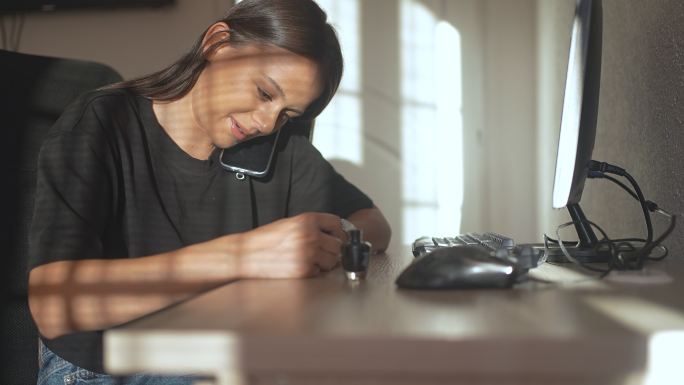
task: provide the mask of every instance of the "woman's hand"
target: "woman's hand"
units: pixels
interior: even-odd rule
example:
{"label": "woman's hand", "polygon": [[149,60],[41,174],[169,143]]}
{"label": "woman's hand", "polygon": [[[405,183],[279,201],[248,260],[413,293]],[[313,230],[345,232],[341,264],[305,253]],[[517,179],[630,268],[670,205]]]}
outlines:
{"label": "woman's hand", "polygon": [[43,336],[54,338],[74,331],[103,329],[126,322],[162,308],[195,294],[238,278],[295,278],[310,277],[335,267],[340,260],[341,247],[346,237],[339,217],[331,214],[307,213],[284,219],[247,232],[229,235],[168,252],[144,257],[113,259],[88,259],[52,262],[32,268],[29,277],[29,303],[32,314]]}
{"label": "woman's hand", "polygon": [[296,278],[311,277],[317,275],[322,271],[332,270],[340,262],[341,250],[346,234],[342,229],[340,217],[332,214],[322,213],[305,213],[294,217],[282,219],[250,231],[238,235],[235,256],[237,260],[237,275],[242,278]]}

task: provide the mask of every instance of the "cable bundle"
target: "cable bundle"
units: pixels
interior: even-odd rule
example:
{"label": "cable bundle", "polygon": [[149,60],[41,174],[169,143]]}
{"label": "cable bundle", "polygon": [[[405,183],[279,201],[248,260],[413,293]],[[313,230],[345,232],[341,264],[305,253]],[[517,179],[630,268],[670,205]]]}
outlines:
{"label": "cable bundle", "polygon": [[[647,230],[646,239],[638,238],[610,239],[604,230],[590,220],[586,222],[599,231],[603,237],[596,245],[595,249],[607,248],[611,257],[607,269],[598,268],[579,261],[568,252],[567,247],[570,243],[561,240],[560,229],[576,224],[573,222],[564,223],[556,228],[557,239],[553,239],[545,235],[545,246],[548,250],[548,243],[557,244],[567,259],[587,269],[601,273],[602,278],[614,269],[625,270],[634,270],[641,269],[646,260],[662,260],[668,255],[668,249],[661,244],[674,230],[676,223],[676,216],[662,209],[654,202],[646,200],[636,180],[625,169],[606,163],[592,160],[589,164],[588,177],[606,179],[616,184],[628,193],[640,203],[646,224]],[[651,211],[669,218],[670,222],[668,228],[654,240],[653,227],[650,215]],[[621,181],[609,174],[615,175],[626,178],[632,186],[633,190]],[[650,256],[655,248],[662,250],[661,254],[655,257]],[[642,244],[640,247],[635,247],[634,243]]]}

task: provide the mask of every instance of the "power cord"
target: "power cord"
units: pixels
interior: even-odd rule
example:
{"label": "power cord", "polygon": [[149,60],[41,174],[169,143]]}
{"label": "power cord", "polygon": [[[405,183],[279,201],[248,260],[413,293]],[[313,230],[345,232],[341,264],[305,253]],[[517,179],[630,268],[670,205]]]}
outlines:
{"label": "power cord", "polygon": [[[647,230],[647,235],[646,239],[631,238],[609,241],[617,244],[618,253],[613,257],[617,267],[623,269],[641,269],[645,260],[663,260],[668,254],[667,248],[661,245],[662,241],[670,235],[676,225],[676,216],[662,209],[655,203],[645,199],[643,193],[635,179],[624,169],[614,165],[604,162],[599,162],[593,160],[589,162],[589,168],[588,177],[605,179],[614,183],[627,192],[640,203],[646,224]],[[653,212],[670,218],[670,223],[668,227],[658,238],[654,240],[653,229],[650,212]],[[612,174],[626,178],[632,186],[633,190],[619,180],[607,174]],[[651,257],[651,254],[656,247],[664,251],[659,257]],[[632,244],[633,242],[644,243],[640,248],[635,248]]]}
{"label": "power cord", "polygon": [[[608,269],[603,269],[591,266],[578,260],[570,254],[566,247],[567,242],[562,240],[560,234],[560,230],[566,227],[572,226],[576,223],[573,221],[559,225],[556,229],[557,242],[554,242],[558,245],[566,259],[588,270],[600,273],[600,278],[604,277],[613,269],[612,257]],[[611,255],[614,255],[614,246],[603,229],[594,223],[587,220],[588,224],[597,229],[603,235],[603,239],[595,246],[598,250],[603,243],[607,244]],[[548,243],[545,241],[545,253],[548,253]],[[547,238],[545,234],[545,240]]]}
{"label": "power cord", "polygon": [[[559,230],[575,224],[574,222],[565,223],[557,227],[556,232],[557,240],[544,234],[544,245],[548,252],[549,242],[557,245],[568,260],[588,270],[600,273],[600,278],[604,277],[614,269],[641,269],[645,260],[652,260],[656,261],[663,260],[668,254],[668,250],[662,243],[672,232],[676,225],[676,216],[662,209],[655,203],[645,199],[643,194],[635,179],[625,170],[617,166],[592,160],[589,164],[588,177],[606,179],[616,184],[639,202],[643,211],[647,229],[647,239],[637,238],[631,238],[613,239],[609,238],[604,230],[593,222],[587,220],[587,224],[598,230],[603,237],[595,246],[596,251],[607,247],[607,251],[610,256],[607,270],[588,265],[574,258],[566,248],[574,242],[562,241]],[[667,229],[654,240],[650,211],[669,218],[670,222]],[[626,178],[633,187],[633,189],[612,176],[607,174],[613,174]],[[651,256],[655,249],[662,250],[661,254],[655,257]],[[642,243],[641,247],[635,247],[634,243]]]}
{"label": "power cord", "polygon": [[[608,163],[591,160],[589,163],[589,167],[588,178],[605,178],[606,174],[613,174],[626,178],[632,185],[636,194],[636,198],[639,202],[642,208],[647,228],[647,243],[651,243],[653,239],[653,229],[648,206],[641,190],[635,179],[624,169]],[[612,181],[613,178],[607,179]],[[622,187],[622,183],[618,184]],[[629,194],[633,196],[635,194]]]}

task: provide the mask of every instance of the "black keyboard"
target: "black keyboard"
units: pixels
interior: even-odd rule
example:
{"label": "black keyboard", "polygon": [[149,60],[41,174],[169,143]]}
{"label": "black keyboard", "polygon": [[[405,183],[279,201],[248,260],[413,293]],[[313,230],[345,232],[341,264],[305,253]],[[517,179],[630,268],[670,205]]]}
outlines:
{"label": "black keyboard", "polygon": [[413,242],[412,251],[415,257],[420,257],[440,248],[466,245],[483,248],[493,256],[513,260],[522,268],[527,269],[536,267],[543,252],[528,245],[517,245],[512,238],[491,232],[481,233],[467,233],[458,235],[451,237],[436,237],[424,236],[417,239]]}
{"label": "black keyboard", "polygon": [[453,236],[455,237],[430,237],[426,236],[416,239],[413,244],[412,250],[415,257],[424,255],[438,248],[455,246],[460,245],[476,245],[484,247],[491,251],[496,252],[501,249],[511,249],[515,247],[515,241],[511,238],[494,233],[488,233],[483,234],[473,233],[469,233]]}

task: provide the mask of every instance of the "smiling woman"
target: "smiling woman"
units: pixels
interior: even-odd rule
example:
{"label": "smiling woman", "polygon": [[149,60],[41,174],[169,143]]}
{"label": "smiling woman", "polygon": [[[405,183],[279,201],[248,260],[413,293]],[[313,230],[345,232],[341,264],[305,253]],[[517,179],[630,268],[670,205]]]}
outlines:
{"label": "smiling woman", "polygon": [[[169,102],[160,101],[154,103],[155,113],[164,127],[177,144],[192,156],[199,159],[207,159],[215,147],[227,148],[237,143],[262,135],[267,135],[280,128],[289,120],[301,116],[306,108],[320,95],[322,89],[316,62],[277,47],[265,46],[232,47],[225,45],[208,55],[208,63],[192,89],[182,98]],[[208,32],[208,40],[230,33],[225,23],[216,23]]]}
{"label": "smiling woman", "polygon": [[[370,198],[338,174],[305,137],[294,134],[293,125],[311,121],[325,108],[337,89],[342,73],[342,58],[337,38],[323,11],[311,0],[244,0],[229,10],[225,18],[209,26],[189,53],[169,67],[151,75],[121,83],[83,95],[60,117],[41,149],[34,214],[30,234],[29,305],[41,335],[41,365],[38,384],[64,383],[67,378],[100,384],[182,384],[191,381],[190,377],[162,378],[139,374],[123,380],[106,376],[102,366],[102,330],[133,320],[207,289],[240,278],[310,278],[339,265],[341,247],[347,236],[340,222],[344,217],[364,232],[376,251],[386,249],[391,229]],[[223,149],[278,130],[280,134],[272,167],[265,177],[241,179],[221,168],[218,155]]]}

